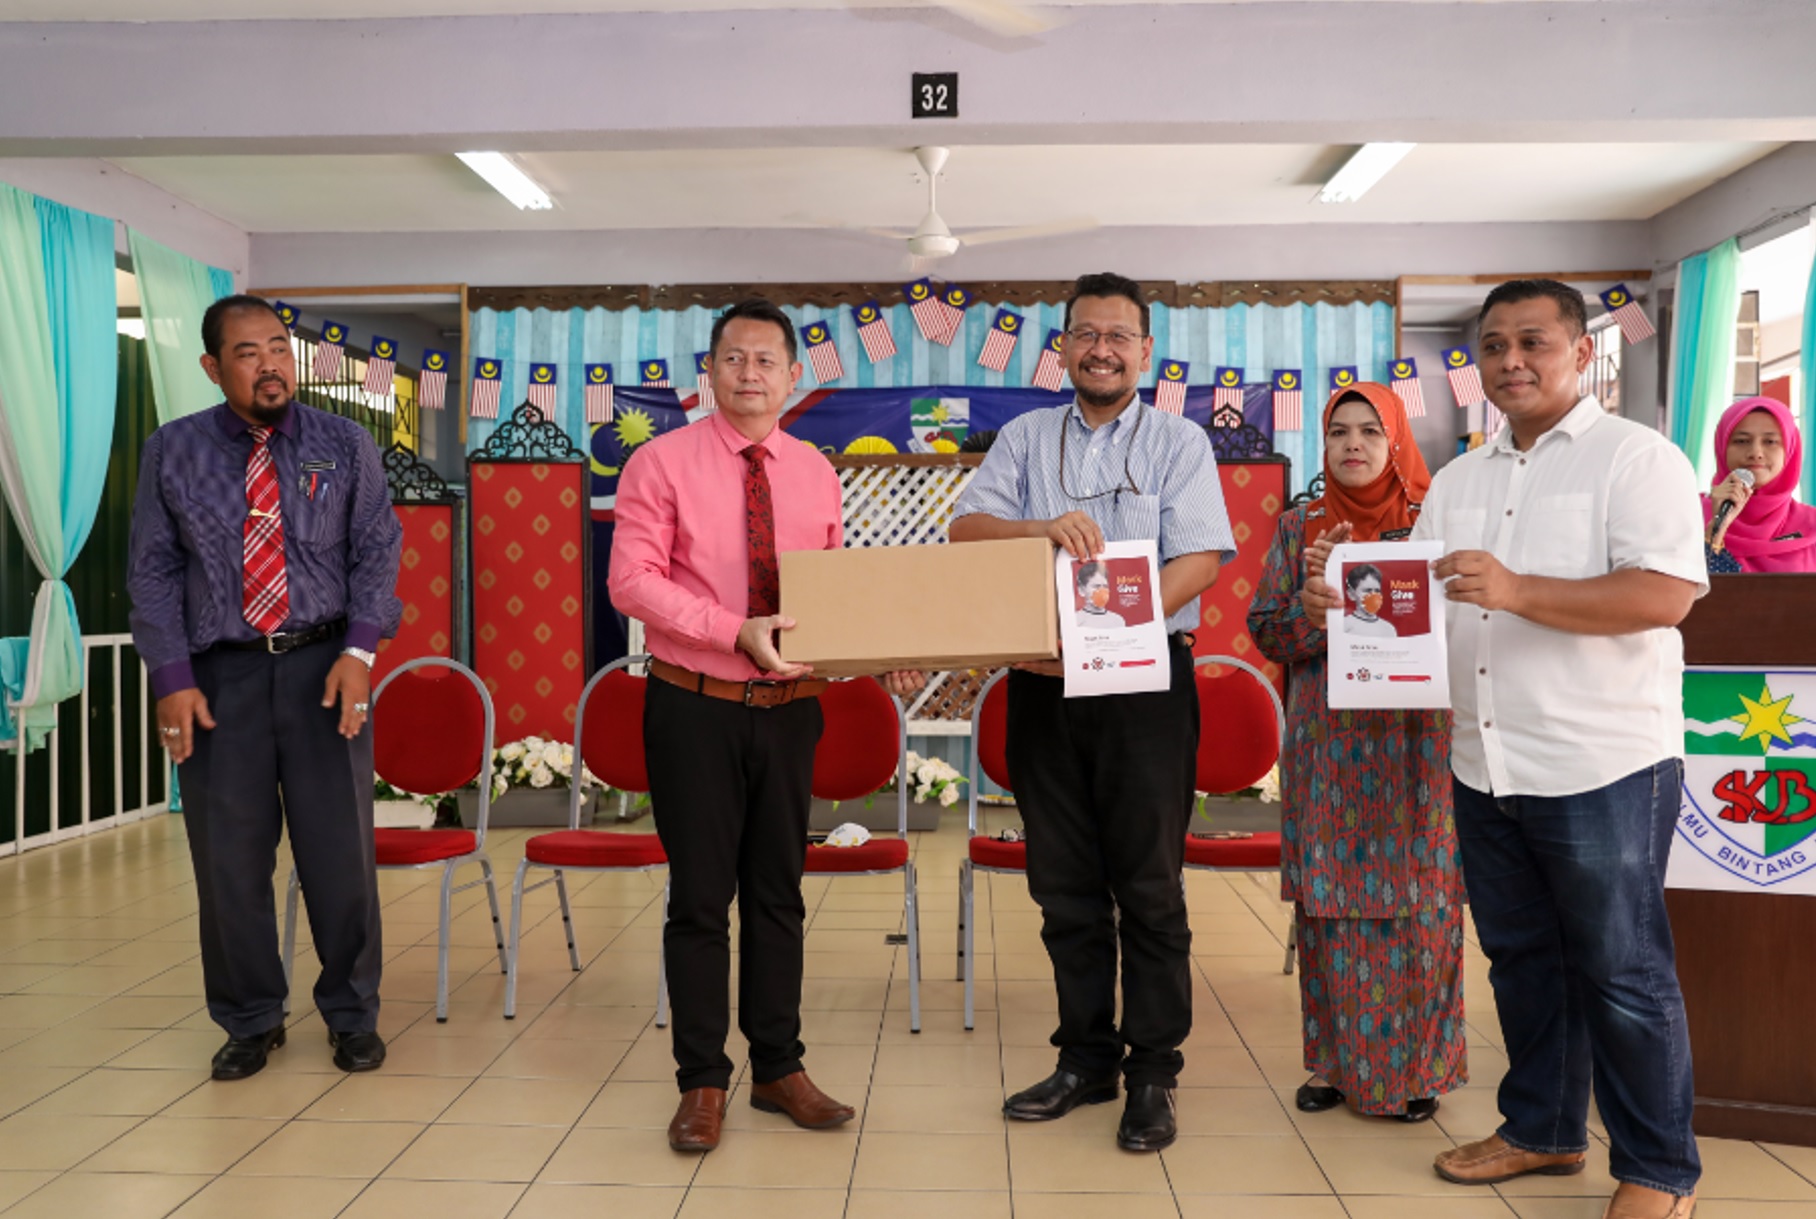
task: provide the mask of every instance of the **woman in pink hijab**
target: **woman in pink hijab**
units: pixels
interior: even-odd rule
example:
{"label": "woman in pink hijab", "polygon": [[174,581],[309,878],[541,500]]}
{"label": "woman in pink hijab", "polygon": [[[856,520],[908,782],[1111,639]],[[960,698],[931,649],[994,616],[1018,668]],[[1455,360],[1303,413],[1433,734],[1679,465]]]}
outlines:
{"label": "woman in pink hijab", "polygon": [[[1715,430],[1714,451],[1720,475],[1703,502],[1705,521],[1712,526],[1715,512],[1727,501],[1736,505],[1719,532],[1711,531],[1707,539],[1715,560],[1730,556],[1744,572],[1816,572],[1816,508],[1793,499],[1801,476],[1802,439],[1789,409],[1773,398],[1755,397],[1738,401],[1724,413]],[[1737,480],[1732,472],[1746,468],[1755,479],[1750,488]]]}

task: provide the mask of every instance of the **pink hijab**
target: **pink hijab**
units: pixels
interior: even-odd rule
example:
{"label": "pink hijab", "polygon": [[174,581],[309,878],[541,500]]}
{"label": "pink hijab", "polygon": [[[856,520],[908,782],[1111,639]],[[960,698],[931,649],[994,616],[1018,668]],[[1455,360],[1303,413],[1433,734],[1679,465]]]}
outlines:
{"label": "pink hijab", "polygon": [[[1729,525],[1723,544],[1748,572],[1816,572],[1816,508],[1793,499],[1801,477],[1802,439],[1788,407],[1772,398],[1754,397],[1738,401],[1722,415],[1715,432],[1716,486],[1728,476],[1726,452],[1729,440],[1743,418],[1756,410],[1772,415],[1783,437],[1785,461],[1782,471],[1767,484],[1755,488],[1751,498]],[[1703,496],[1704,522],[1712,518],[1711,498]]]}

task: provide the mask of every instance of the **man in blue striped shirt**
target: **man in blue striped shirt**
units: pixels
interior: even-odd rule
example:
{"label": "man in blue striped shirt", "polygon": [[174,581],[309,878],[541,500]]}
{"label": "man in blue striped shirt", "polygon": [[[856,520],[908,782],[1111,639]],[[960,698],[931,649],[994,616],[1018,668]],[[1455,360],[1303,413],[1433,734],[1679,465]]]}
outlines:
{"label": "man in blue striped shirt", "polygon": [[[1071,405],[1021,415],[1004,427],[955,509],[952,542],[1044,536],[1080,560],[1095,557],[1107,541],[1156,539],[1162,566],[1160,585],[1171,645],[1171,685],[1166,691],[1067,700],[1058,663],[1023,666],[1009,677],[1007,755],[1027,833],[1029,887],[1043,914],[1042,936],[1053,964],[1059,1008],[1057,1071],[1006,1101],[1005,1114],[1021,1120],[1054,1120],[1081,1104],[1113,1101],[1122,1077],[1129,1093],[1117,1140],[1128,1151],[1160,1150],[1177,1138],[1174,1093],[1191,1024],[1190,933],[1181,881],[1185,840],[1193,804],[1199,719],[1189,634],[1199,622],[1199,597],[1235,550],[1210,441],[1199,426],[1140,401],[1136,388],[1153,355],[1148,308],[1139,285],[1120,275],[1081,276],[1068,303],[1062,353],[1077,396]],[[1121,1029],[1115,1021],[1119,942],[1124,996]]]}

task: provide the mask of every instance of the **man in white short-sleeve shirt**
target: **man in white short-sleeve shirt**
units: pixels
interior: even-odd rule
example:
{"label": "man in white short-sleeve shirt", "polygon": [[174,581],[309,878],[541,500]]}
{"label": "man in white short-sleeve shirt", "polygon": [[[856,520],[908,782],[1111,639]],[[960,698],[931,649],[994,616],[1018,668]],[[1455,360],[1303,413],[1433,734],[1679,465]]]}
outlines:
{"label": "man in white short-sleeve shirt", "polygon": [[1498,1093],[1503,1122],[1495,1136],[1439,1155],[1437,1173],[1461,1184],[1489,1184],[1529,1173],[1566,1175],[1583,1167],[1591,1083],[1608,1133],[1612,1175],[1621,1183],[1606,1213],[1619,1219],[1684,1218],[1693,1210],[1700,1164],[1691,1126],[1693,1091],[1686,1023],[1662,889],[1682,783],[1682,643],[1675,628],[1707,586],[1698,491],[1690,461],[1657,432],[1613,415],[1576,387],[1593,353],[1581,293],[1555,280],[1504,283],[1489,295],[1479,318],[1481,363],[1487,395],[1508,421],[1500,435],[1445,467],[1434,479],[1413,537],[1442,540],[1446,553],[1434,570],[1447,584],[1456,812],[1467,890],[1489,970],[1510,1065]]}

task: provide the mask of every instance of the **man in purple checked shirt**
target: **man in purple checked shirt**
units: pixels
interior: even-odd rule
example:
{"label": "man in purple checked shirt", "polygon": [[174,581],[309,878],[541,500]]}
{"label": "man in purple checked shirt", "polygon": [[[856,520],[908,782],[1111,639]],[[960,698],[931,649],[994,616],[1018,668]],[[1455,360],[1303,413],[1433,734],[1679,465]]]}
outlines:
{"label": "man in purple checked shirt", "polygon": [[373,742],[367,723],[371,667],[380,638],[394,633],[402,612],[395,590],[402,539],[374,441],[357,423],[292,401],[296,377],[290,334],[273,308],[257,296],[231,296],[213,304],[202,318],[203,367],[226,401],[160,427],[144,445],[132,522],[128,580],[134,641],[148,668],[162,741],[180,771],[186,825],[196,876],[207,1010],[230,1038],[213,1059],[213,1078],[232,1081],[257,1073],[283,1041],[286,982],[279,952],[272,880],[280,832],[286,822],[322,968],[313,994],[338,1066],[347,1071],[374,1070],[386,1057],[377,1022],[382,955],[373,838]]}

